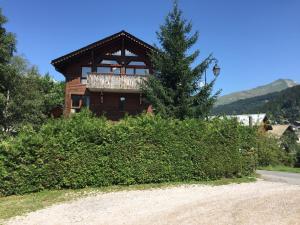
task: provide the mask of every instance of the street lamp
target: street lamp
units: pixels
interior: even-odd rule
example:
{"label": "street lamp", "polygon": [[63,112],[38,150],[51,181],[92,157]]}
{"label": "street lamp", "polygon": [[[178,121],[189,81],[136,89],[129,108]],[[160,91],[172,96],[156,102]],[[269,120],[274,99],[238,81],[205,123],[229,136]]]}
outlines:
{"label": "street lamp", "polygon": [[217,76],[220,74],[220,68],[217,64],[217,62],[216,62],[213,68],[213,73],[216,77]]}
{"label": "street lamp", "polygon": [[[215,59],[211,60],[215,62],[215,64],[212,70],[212,71],[214,75],[214,76],[218,76],[220,74],[220,70],[221,70],[217,63],[219,62]],[[206,70],[205,68],[205,85],[207,85]]]}

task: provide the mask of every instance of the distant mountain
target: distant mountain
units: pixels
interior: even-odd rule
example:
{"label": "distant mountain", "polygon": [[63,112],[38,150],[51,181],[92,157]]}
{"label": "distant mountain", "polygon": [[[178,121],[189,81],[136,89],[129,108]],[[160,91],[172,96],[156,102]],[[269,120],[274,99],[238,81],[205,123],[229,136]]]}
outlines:
{"label": "distant mountain", "polygon": [[238,114],[261,113],[267,113],[271,118],[274,121],[281,123],[287,120],[290,122],[300,120],[300,84],[292,87],[285,89],[281,91],[255,97],[245,99],[233,102],[229,104],[216,106],[211,113],[215,115],[232,114]]}
{"label": "distant mountain", "polygon": [[244,99],[260,96],[265,95],[271,93],[278,92],[290,87],[297,85],[293,80],[287,79],[279,79],[269,84],[261,86],[248,90],[233,93],[219,97],[215,105],[216,106],[224,105],[237,101]]}

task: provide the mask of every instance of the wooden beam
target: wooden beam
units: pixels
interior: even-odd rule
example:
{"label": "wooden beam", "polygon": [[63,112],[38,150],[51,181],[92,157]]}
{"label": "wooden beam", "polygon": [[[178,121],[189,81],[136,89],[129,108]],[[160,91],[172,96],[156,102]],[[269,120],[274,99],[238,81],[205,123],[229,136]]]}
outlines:
{"label": "wooden beam", "polygon": [[96,72],[96,66],[95,59],[94,50],[91,51],[92,65],[92,72]]}

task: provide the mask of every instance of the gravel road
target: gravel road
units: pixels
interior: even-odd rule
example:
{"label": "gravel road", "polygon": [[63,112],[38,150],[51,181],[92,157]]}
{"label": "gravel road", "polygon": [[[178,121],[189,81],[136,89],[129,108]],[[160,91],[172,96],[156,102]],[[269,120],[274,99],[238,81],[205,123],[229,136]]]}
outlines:
{"label": "gravel road", "polygon": [[191,185],[161,189],[155,189],[139,191],[126,191],[102,194],[100,193],[70,202],[52,206],[48,208],[34,212],[22,217],[17,217],[12,219],[5,224],[10,225],[67,225],[71,224],[80,225],[125,225],[129,224],[134,225],[177,225],[197,225],[201,224],[205,225],[232,224],[259,224],[263,225],[270,224],[278,225],[285,224],[300,224],[300,186],[283,183],[275,183],[261,180],[253,183],[234,184],[218,186]]}

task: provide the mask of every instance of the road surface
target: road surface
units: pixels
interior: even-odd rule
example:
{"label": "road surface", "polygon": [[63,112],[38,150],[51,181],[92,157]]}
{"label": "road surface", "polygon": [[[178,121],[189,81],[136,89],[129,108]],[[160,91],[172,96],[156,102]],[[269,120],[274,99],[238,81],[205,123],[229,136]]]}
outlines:
{"label": "road surface", "polygon": [[290,184],[299,185],[300,185],[300,173],[294,173],[282,172],[272,171],[258,170],[257,173],[261,175],[261,177],[265,180],[276,182],[282,182]]}

